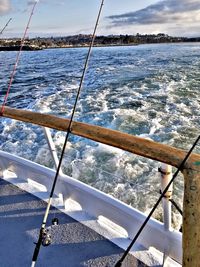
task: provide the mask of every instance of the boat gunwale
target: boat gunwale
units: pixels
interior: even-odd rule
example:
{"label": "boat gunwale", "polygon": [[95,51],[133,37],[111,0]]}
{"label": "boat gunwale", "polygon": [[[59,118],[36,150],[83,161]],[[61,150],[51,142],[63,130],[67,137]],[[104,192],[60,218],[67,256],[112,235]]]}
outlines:
{"label": "boat gunwale", "polygon": [[[147,158],[171,165],[178,168],[188,152],[165,144],[159,143],[154,141],[129,134],[106,128],[102,127],[81,122],[73,121],[70,131],[71,134],[79,136],[101,143],[115,147]],[[65,132],[68,131],[69,124],[70,120],[53,115],[30,111],[31,110],[14,109],[16,108],[5,107],[2,117],[13,119],[23,122],[25,122]],[[200,162],[200,155],[198,154],[192,153],[190,157],[184,167],[184,169],[190,169],[194,170],[199,171],[199,164],[195,164]]]}

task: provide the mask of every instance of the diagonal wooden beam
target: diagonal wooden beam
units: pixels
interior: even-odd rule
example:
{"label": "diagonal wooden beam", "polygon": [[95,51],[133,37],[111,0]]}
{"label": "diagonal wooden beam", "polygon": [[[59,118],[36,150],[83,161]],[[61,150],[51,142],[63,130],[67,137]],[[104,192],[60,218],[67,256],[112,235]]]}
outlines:
{"label": "diagonal wooden beam", "polygon": [[[141,156],[162,162],[173,166],[178,167],[187,153],[183,150],[179,149],[163,144],[158,143],[153,141],[135,136],[117,131],[97,126],[79,122],[74,121],[72,124],[71,131],[72,134],[87,138],[92,140],[118,148]],[[4,111],[3,116],[9,118],[38,125],[62,131],[67,131],[69,124],[69,120],[52,115],[44,114],[39,113],[26,110],[22,110],[5,107]],[[200,162],[200,155],[196,154],[192,154],[187,164],[188,167],[194,170],[198,170]]]}

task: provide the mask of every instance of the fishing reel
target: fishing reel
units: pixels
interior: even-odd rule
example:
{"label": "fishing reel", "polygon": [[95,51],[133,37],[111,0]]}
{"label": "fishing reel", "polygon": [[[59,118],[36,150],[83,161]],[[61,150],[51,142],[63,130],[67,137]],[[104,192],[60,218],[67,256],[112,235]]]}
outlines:
{"label": "fishing reel", "polygon": [[[46,247],[47,246],[48,246],[52,243],[52,239],[51,234],[50,235],[48,228],[47,230],[46,228],[42,230],[41,237],[42,241],[41,244]],[[57,219],[56,217],[52,219],[52,224],[53,226],[57,226],[59,222],[58,217]]]}
{"label": "fishing reel", "polygon": [[[49,229],[43,228],[45,229],[42,229],[40,233],[41,235],[41,243],[44,247],[49,246],[52,242],[52,238],[50,232],[49,234]],[[58,217],[57,219],[56,217],[52,219],[52,224],[53,226],[57,226],[59,222]]]}
{"label": "fishing reel", "polygon": [[44,247],[45,245],[45,247],[50,245],[52,243],[52,239],[50,234],[49,233],[48,229],[43,229],[42,234],[42,242],[41,242]]}
{"label": "fishing reel", "polygon": [[59,223],[58,217],[57,219],[56,217],[52,219],[52,224],[53,226],[57,226]]}

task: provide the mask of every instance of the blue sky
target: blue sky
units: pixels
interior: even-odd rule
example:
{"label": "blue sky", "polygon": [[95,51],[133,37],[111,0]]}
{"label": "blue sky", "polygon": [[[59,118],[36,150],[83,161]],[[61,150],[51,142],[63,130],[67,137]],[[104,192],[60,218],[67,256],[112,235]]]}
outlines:
{"label": "blue sky", "polygon": [[[170,35],[193,36],[200,36],[199,28],[200,24],[200,0],[112,0],[105,0],[102,16],[98,30],[98,34],[126,34],[147,33],[156,33],[163,32]],[[83,33],[91,33],[94,25],[101,0],[40,0],[37,5],[31,24],[29,31],[29,36],[41,36],[64,35]],[[2,28],[11,16],[11,22],[4,33],[4,37],[11,36],[21,36],[26,25],[34,0],[0,0],[0,27]]]}

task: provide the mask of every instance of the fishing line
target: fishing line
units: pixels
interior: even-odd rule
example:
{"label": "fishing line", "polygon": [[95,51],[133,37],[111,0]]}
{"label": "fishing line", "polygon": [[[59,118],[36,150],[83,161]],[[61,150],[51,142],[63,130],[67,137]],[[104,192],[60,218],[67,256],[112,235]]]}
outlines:
{"label": "fishing line", "polygon": [[0,34],[3,34],[4,31],[12,19],[11,17],[0,32]]}
{"label": "fishing line", "polygon": [[19,61],[20,57],[24,44],[25,40],[29,27],[32,17],[34,13],[35,8],[39,0],[35,0],[34,4],[32,8],[31,13],[29,17],[27,25],[24,32],[23,36],[21,40],[20,48],[17,54],[16,60],[14,66],[13,71],[12,71],[8,86],[1,109],[0,114],[2,116],[4,112],[5,106],[9,95],[10,89],[12,85],[13,81],[16,71]]}
{"label": "fishing line", "polygon": [[36,263],[40,249],[42,243],[44,239],[44,234],[45,236],[47,232],[46,229],[46,224],[50,209],[54,192],[57,181],[61,167],[62,162],[65,152],[71,130],[72,125],[74,116],[79,98],[80,94],[83,84],[86,72],[90,57],[92,49],[94,45],[95,38],[96,32],[101,14],[104,3],[104,0],[102,0],[101,3],[98,14],[93,33],[92,38],[86,58],[81,78],[79,86],[74,104],[72,112],[67,131],[59,162],[54,179],[53,183],[48,202],[47,206],[40,231],[38,240],[36,244],[32,259],[32,263],[31,267],[34,267]]}
{"label": "fishing line", "polygon": [[181,215],[183,216],[183,212],[176,202],[172,199],[169,199],[169,200],[172,204],[177,210],[180,214]]}
{"label": "fishing line", "polygon": [[124,260],[128,254],[138,238],[146,225],[150,219],[154,212],[158,206],[162,199],[165,195],[173,182],[179,173],[183,168],[186,162],[194,149],[198,143],[200,139],[200,135],[199,135],[190,149],[183,160],[170,181],[163,192],[162,193],[154,206],[145,220],[138,231],[130,244],[119,261],[115,264],[115,267],[121,267]]}

